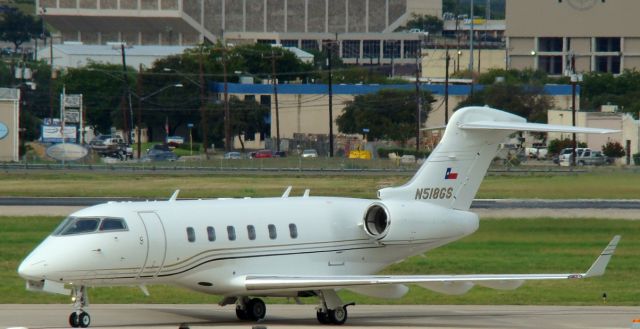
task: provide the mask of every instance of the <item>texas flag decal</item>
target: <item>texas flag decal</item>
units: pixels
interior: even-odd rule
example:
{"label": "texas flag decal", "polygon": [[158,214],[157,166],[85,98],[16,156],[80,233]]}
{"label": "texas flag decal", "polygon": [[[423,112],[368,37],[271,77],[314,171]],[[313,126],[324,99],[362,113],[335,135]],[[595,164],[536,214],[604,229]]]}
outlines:
{"label": "texas flag decal", "polygon": [[459,174],[454,172],[453,173],[452,168],[448,167],[446,171],[445,178],[446,180],[453,179],[453,180],[457,179],[458,175]]}

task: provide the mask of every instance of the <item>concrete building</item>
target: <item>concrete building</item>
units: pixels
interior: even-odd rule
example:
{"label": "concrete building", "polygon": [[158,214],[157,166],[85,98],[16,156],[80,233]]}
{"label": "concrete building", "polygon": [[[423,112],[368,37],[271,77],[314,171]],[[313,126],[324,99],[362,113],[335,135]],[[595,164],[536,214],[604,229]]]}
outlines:
{"label": "concrete building", "polygon": [[[43,48],[38,51],[38,59],[49,62],[53,55],[53,66],[57,69],[72,68],[76,68],[84,66],[91,62],[111,64],[122,64],[122,58],[121,49],[120,45],[86,45],[76,42],[61,44],[54,44],[51,49]],[[147,67],[151,67],[156,60],[169,56],[183,53],[189,47],[179,46],[135,46],[125,48],[126,60],[127,65],[132,67],[138,69],[141,64]]]}
{"label": "concrete building", "polygon": [[19,161],[19,131],[20,101],[20,89],[0,88],[0,162],[15,162]]}
{"label": "concrete building", "polygon": [[508,60],[510,67],[518,69],[529,68],[540,69],[552,75],[563,75],[571,65],[571,57],[575,58],[576,72],[607,72],[619,75],[624,69],[640,68],[640,22],[637,18],[637,14],[640,10],[640,1],[572,0],[510,0],[506,8],[506,27]]}
{"label": "concrete building", "polygon": [[340,54],[349,62],[365,62],[374,58],[381,63],[401,62],[414,63],[422,34],[412,33],[392,33],[409,19],[412,13],[441,16],[442,8],[441,0],[80,0],[36,0],[37,14],[44,15],[45,21],[59,30],[64,41],[80,41],[86,44],[104,44],[115,41],[123,41],[136,45],[193,45],[205,39],[215,41],[222,38],[231,43],[258,42],[279,43],[304,49],[320,50],[324,42],[337,40]]}

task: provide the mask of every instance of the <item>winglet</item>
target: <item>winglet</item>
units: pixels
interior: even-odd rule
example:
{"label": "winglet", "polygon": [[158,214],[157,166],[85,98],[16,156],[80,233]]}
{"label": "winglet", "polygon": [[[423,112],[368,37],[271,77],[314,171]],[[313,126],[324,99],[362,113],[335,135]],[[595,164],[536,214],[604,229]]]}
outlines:
{"label": "winglet", "polygon": [[179,189],[175,190],[174,192],[168,201],[173,202],[177,200],[178,195],[180,191]]}
{"label": "winglet", "polygon": [[290,193],[292,189],[292,186],[288,186],[287,188],[281,197],[284,198],[288,198]]}
{"label": "winglet", "polygon": [[602,252],[590,268],[584,275],[585,279],[587,277],[601,276],[603,275],[608,264],[615,250],[620,239],[620,235],[616,235]]}

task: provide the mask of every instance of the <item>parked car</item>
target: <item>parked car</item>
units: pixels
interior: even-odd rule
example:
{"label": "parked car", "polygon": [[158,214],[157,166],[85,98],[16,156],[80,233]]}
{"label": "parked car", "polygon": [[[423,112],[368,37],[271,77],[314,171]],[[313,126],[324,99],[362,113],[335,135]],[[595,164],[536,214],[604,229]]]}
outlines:
{"label": "parked car", "polygon": [[254,153],[253,158],[272,158],[273,156],[273,154],[271,150],[270,150],[264,149],[266,150],[261,150]]}
{"label": "parked car", "polygon": [[316,150],[314,149],[305,149],[302,153],[302,157],[305,158],[317,158],[318,156],[318,154]]}
{"label": "parked car", "polygon": [[603,165],[607,164],[607,159],[601,151],[593,151],[587,149],[587,150],[583,151],[581,155],[577,157],[576,164],[581,166],[586,165]]}
{"label": "parked car", "polygon": [[166,139],[166,143],[170,145],[172,144],[177,145],[185,144],[184,143],[184,138],[180,136],[168,136]]}
{"label": "parked car", "polygon": [[[562,166],[570,166],[571,164],[573,149],[571,148],[566,148],[562,150],[558,156],[558,158],[557,163],[555,159],[554,158],[554,163],[556,163]],[[576,148],[576,154],[577,158],[581,157],[584,151],[587,150],[592,151],[588,148]]]}
{"label": "parked car", "polygon": [[179,158],[173,151],[166,149],[162,147],[155,147],[147,151],[147,154],[143,156],[141,160],[145,162],[154,161],[175,161]]}
{"label": "parked car", "polygon": [[125,143],[124,139],[118,135],[100,135],[91,140],[89,144],[92,149],[99,151],[110,149],[115,149],[120,145],[124,145]]}
{"label": "parked car", "polygon": [[242,155],[240,152],[236,152],[235,151],[231,152],[226,152],[223,157],[225,159],[242,159]]}
{"label": "parked car", "polygon": [[286,151],[275,151],[277,152],[273,152],[273,156],[276,157],[286,157],[287,155]]}

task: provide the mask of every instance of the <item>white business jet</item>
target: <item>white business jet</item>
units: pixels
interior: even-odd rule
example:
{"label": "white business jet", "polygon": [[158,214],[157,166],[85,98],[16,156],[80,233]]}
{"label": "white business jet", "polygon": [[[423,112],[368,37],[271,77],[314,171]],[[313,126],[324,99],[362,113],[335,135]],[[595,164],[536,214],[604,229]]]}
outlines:
{"label": "white business jet", "polygon": [[458,110],[452,117],[441,142],[409,182],[402,186],[381,189],[374,200],[331,197],[311,197],[307,190],[302,197],[289,197],[290,187],[281,197],[252,199],[177,200],[177,192],[167,201],[139,202],[112,202],[91,207],[73,213],[23,261],[18,270],[29,290],[71,294],[75,307],[68,320],[72,327],[89,327],[87,286],[139,286],[147,294],[145,286],[151,284],[171,284],[206,293],[225,296],[220,305],[235,304],[237,317],[242,320],[260,320],[266,316],[265,302],[255,296],[318,297],[317,318],[321,324],[343,324],[347,319],[347,306],[336,293],[336,289],[348,289],[368,296],[398,298],[408,292],[407,284],[414,283],[437,292],[448,294],[464,294],[476,284],[497,289],[516,289],[526,280],[577,279],[602,275],[620,238],[616,235],[586,273],[544,274],[413,275],[375,275],[381,270],[410,256],[420,254],[471,234],[478,229],[479,219],[469,208],[500,142],[515,131],[598,133],[613,132],[606,130],[528,123],[521,117],[486,107],[469,107]]}

